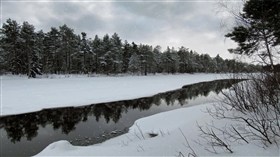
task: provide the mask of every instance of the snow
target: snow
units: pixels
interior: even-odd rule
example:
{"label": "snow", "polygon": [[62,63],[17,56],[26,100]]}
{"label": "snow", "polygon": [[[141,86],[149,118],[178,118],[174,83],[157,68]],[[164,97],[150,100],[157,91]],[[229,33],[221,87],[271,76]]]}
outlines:
{"label": "snow", "polygon": [[180,88],[184,85],[205,81],[228,78],[229,74],[204,74],[188,74],[166,75],[134,76],[103,76],[93,77],[81,76],[69,77],[51,76],[51,78],[47,78],[29,79],[25,77],[15,76],[2,76],[1,79],[2,84],[1,85],[2,90],[1,116],[31,112],[41,110],[45,108],[51,108],[71,106],[78,106],[87,105],[95,103],[108,102],[120,100],[132,99],[141,97],[150,96],[159,93]]}
{"label": "snow", "polygon": [[[208,108],[213,107],[211,103],[202,105],[179,109],[161,113],[148,117],[137,120],[129,130],[129,132],[125,134],[96,145],[88,146],[74,146],[66,141],[59,141],[51,144],[36,156],[116,156],[179,156],[180,153],[186,156],[191,152],[189,148],[186,147],[186,143],[184,136],[186,137],[190,145],[198,156],[250,156],[279,156],[279,149],[274,144],[265,149],[261,147],[261,143],[256,142],[248,144],[242,143],[230,143],[232,149],[234,153],[232,154],[226,152],[225,150],[217,149],[218,154],[214,154],[204,149],[207,145],[201,141],[200,145],[196,142],[199,138],[199,134],[197,123],[201,125],[212,122],[217,127],[221,128],[226,124],[231,125],[229,124],[237,125],[228,120],[217,120],[212,118],[209,114],[204,112]],[[159,135],[150,138],[149,133],[155,133]],[[183,134],[179,131],[182,130]]]}
{"label": "snow", "polygon": [[[206,112],[206,108],[211,108],[212,104],[201,105],[164,112],[137,120],[127,133],[99,144],[88,146],[73,146],[67,141],[58,141],[51,144],[38,154],[38,156],[136,156],[181,156],[187,156],[191,151],[186,145],[185,136],[190,145],[199,156],[279,156],[280,149],[276,145],[272,145],[264,149],[259,141],[250,142],[250,144],[233,142],[230,145],[234,153],[231,154],[222,149],[217,149],[218,154],[213,154],[205,149],[206,143],[202,139],[199,143],[200,135],[197,124],[204,126],[207,123],[213,123],[216,127],[221,128],[226,125],[234,125],[238,127],[242,126],[236,122],[234,123],[228,120],[218,120],[214,119]],[[46,108],[87,105],[88,104],[130,99],[148,96],[163,92],[180,88],[185,85],[206,81],[229,78],[231,76],[227,74],[222,75],[218,74],[179,74],[175,75],[161,75],[139,76],[100,76],[96,77],[76,76],[72,77],[51,76],[51,78],[27,79],[26,77],[14,76],[1,76],[1,116],[15,114],[37,111]],[[151,138],[151,134],[157,136]]]}

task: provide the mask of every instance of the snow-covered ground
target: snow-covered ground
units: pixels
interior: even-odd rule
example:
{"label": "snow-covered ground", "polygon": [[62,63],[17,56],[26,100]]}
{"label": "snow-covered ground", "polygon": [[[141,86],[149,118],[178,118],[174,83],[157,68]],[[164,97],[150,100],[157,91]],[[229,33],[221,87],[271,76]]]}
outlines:
{"label": "snow-covered ground", "polygon": [[[218,155],[223,156],[279,156],[279,148],[274,145],[264,149],[258,141],[248,144],[235,142],[230,144],[233,154],[227,153],[225,150],[217,149],[218,154],[213,154],[205,149],[208,145],[202,140],[198,143],[200,133],[196,124],[204,125],[211,122],[218,128],[222,128],[225,124],[230,125],[239,125],[227,120],[217,120],[212,118],[206,111],[206,107],[211,108],[213,104],[202,105],[179,109],[158,114],[137,120],[127,133],[102,143],[90,146],[74,146],[66,141],[59,141],[51,144],[37,155],[52,156],[117,156],[187,156],[192,151],[188,147],[185,138],[186,137],[191,148],[200,156]],[[140,76],[120,76],[110,77],[106,76],[90,77],[83,76],[67,77],[54,76],[51,78],[29,79],[25,77],[11,76],[1,76],[1,115],[6,115],[37,111],[46,108],[87,105],[88,104],[136,98],[153,95],[158,93],[180,88],[184,85],[205,81],[229,78],[231,75],[209,74],[179,74],[177,75],[162,75]],[[158,136],[152,137],[148,134],[155,134]]]}
{"label": "snow-covered ground", "polygon": [[[215,120],[207,113],[205,113],[206,107],[211,108],[212,104],[206,104],[202,105],[187,108],[183,108],[158,114],[137,120],[127,133],[118,137],[109,140],[103,143],[95,145],[83,147],[84,146],[74,146],[66,141],[59,141],[51,144],[37,155],[42,156],[62,156],[60,155],[69,156],[107,156],[187,156],[191,151],[187,146],[184,136],[188,139],[189,144],[198,156],[274,156],[279,156],[279,149],[275,145],[267,148],[266,149],[262,148],[261,143],[256,142],[248,144],[242,143],[230,143],[231,148],[233,151],[233,155],[221,149],[217,148],[217,154],[209,153],[211,152],[205,150],[206,145],[202,140],[199,145],[196,141],[201,138],[198,137],[200,133],[197,127],[197,123],[201,125],[212,122],[219,128],[223,127],[225,124],[229,125],[233,123],[228,120]],[[159,134],[153,138],[149,136],[150,133]],[[182,130],[183,134],[179,131]]]}
{"label": "snow-covered ground", "polygon": [[27,79],[27,77],[9,76],[2,76],[1,79],[1,116],[36,111],[46,108],[50,108],[70,106],[77,106],[86,105],[94,103],[108,102],[113,101],[137,98],[141,97],[150,96],[159,93],[180,88],[184,85],[205,81],[228,78],[229,74],[180,74],[176,75],[161,75],[139,76],[117,76],[113,77],[105,76],[92,77],[82,76],[77,76],[68,78],[56,76],[51,76],[52,78]]}

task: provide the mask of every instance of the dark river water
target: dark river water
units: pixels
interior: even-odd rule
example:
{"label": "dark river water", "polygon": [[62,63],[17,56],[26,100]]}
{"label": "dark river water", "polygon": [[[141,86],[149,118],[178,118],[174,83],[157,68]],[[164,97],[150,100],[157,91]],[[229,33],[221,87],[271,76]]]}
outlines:
{"label": "dark river water", "polygon": [[1,136],[0,141],[0,156],[31,156],[38,153],[51,143],[61,140],[67,140],[74,145],[90,145],[102,142],[113,137],[126,133],[133,124],[137,119],[158,113],[184,107],[192,106],[210,102],[217,101],[215,98],[219,95],[221,91],[229,88],[241,80],[215,80],[217,81],[204,82],[185,86],[179,89],[154,95],[154,96],[122,101],[95,104],[78,107],[69,107],[50,109],[45,109],[41,111],[30,113],[8,116],[4,116],[0,117],[0,132]]}

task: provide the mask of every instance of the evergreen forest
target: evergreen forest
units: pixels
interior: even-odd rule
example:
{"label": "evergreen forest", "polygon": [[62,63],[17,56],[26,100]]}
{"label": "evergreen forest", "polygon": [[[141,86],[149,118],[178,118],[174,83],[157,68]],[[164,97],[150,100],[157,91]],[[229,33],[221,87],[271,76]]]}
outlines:
{"label": "evergreen forest", "polygon": [[75,34],[74,30],[65,24],[58,28],[52,27],[49,32],[35,31],[35,27],[31,24],[27,22],[20,24],[16,21],[8,18],[0,30],[0,73],[5,74],[10,73],[27,75],[34,78],[38,75],[45,74],[99,74],[112,75],[125,73],[132,74],[143,75],[159,73],[196,73],[194,72],[211,73],[242,72],[252,72],[258,67],[254,65],[240,62],[232,59],[223,59],[218,55],[214,58],[207,54],[200,54],[195,51],[183,46],[177,49],[170,47],[163,49],[159,46],[154,47],[150,45],[140,44],[134,42],[130,43],[126,40],[122,40],[117,33],[111,35],[105,34],[102,38],[97,35],[92,39],[88,37],[87,33]]}

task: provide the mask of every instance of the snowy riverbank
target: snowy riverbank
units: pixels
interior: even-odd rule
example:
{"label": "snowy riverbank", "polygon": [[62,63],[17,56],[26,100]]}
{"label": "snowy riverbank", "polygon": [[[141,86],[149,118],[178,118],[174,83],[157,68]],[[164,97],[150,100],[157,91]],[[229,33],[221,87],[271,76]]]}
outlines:
{"label": "snowy riverbank", "polygon": [[82,76],[64,78],[52,76],[53,78],[26,79],[26,77],[10,76],[2,76],[1,79],[2,96],[1,111],[1,115],[9,115],[37,111],[46,108],[50,108],[70,106],[77,106],[86,105],[94,103],[109,102],[113,101],[130,99],[149,96],[159,93],[180,88],[184,85],[206,81],[209,81],[219,79],[229,78],[229,74],[204,74],[188,74],[166,75],[135,76],[123,76],[119,77],[105,76],[92,77]]}
{"label": "snowy riverbank", "polygon": [[[251,156],[279,156],[279,149],[275,145],[267,148],[266,149],[262,148],[261,143],[256,142],[248,144],[242,143],[230,143],[232,149],[234,153],[232,154],[228,153],[221,149],[217,149],[218,154],[214,154],[207,151],[206,152],[205,147],[209,147],[202,140],[199,146],[194,140],[198,140],[200,132],[197,127],[197,123],[201,125],[212,122],[218,127],[221,128],[225,125],[229,125],[233,123],[228,120],[216,120],[203,111],[205,111],[207,107],[212,107],[211,103],[202,105],[179,109],[158,114],[137,120],[127,133],[118,137],[109,140],[103,143],[91,146],[74,146],[66,141],[59,141],[51,144],[40,153],[37,155],[42,156],[104,156],[169,156],[187,156],[192,151],[186,147],[186,141],[184,138],[185,135],[190,145],[197,154],[199,156]],[[152,133],[158,135],[154,137],[148,136]],[[179,131],[182,130],[183,134]],[[232,125],[238,125],[237,123]]]}

